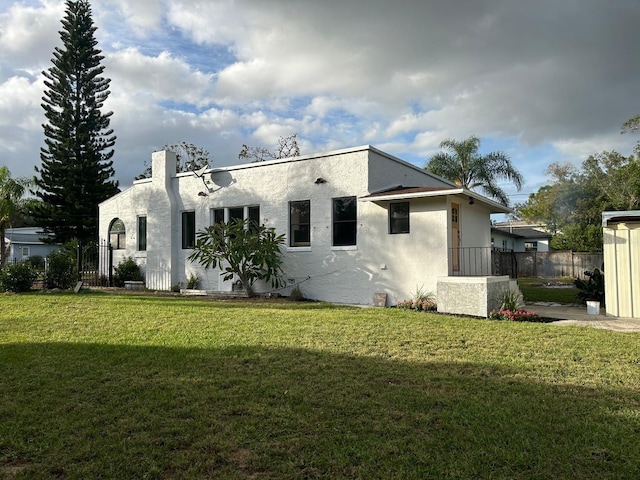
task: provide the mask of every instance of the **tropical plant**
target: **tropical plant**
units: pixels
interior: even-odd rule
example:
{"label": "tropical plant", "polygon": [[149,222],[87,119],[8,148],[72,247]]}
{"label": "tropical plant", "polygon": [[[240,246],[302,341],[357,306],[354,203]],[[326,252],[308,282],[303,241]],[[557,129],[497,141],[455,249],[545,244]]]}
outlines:
{"label": "tropical plant", "polygon": [[6,166],[1,166],[0,169],[0,266],[4,265],[6,261],[7,249],[5,239],[5,233],[7,228],[12,225],[14,218],[19,214],[24,203],[23,198],[26,188],[31,184],[30,180],[22,178],[13,179],[9,170]]}
{"label": "tropical plant", "polygon": [[584,280],[579,278],[574,280],[574,284],[578,289],[579,291],[577,295],[581,302],[585,303],[588,301],[598,301],[604,304],[605,300],[605,293],[604,276],[599,269],[596,268],[592,271],[585,271],[584,274],[587,280]]}
{"label": "tropical plant", "polygon": [[109,127],[112,112],[105,113],[101,111],[109,95],[110,80],[102,76],[105,67],[100,64],[103,59],[94,35],[96,28],[93,23],[89,0],[68,0],[60,34],[62,46],[54,49],[51,68],[43,72],[45,88],[42,106],[48,123],[43,124],[45,140],[40,154],[42,165],[35,170],[39,175],[35,182],[38,189],[34,193],[41,201],[30,213],[47,232],[52,232],[57,242],[65,242],[74,238],[85,244],[97,238],[97,205],[119,191],[117,181],[111,179],[114,174],[112,159],[116,137]]}
{"label": "tropical plant", "polygon": [[281,278],[282,271],[281,267],[282,263],[280,247],[285,244],[284,235],[276,235],[275,230],[255,223],[248,220],[236,219],[230,222],[220,222],[208,227],[197,233],[197,241],[193,253],[187,258],[191,261],[198,262],[206,268],[221,268],[224,280],[230,280],[237,276],[249,297],[257,296],[252,285],[258,280],[270,281],[273,287],[278,287],[284,284]]}
{"label": "tropical plant", "polygon": [[479,189],[489,196],[507,206],[509,202],[506,192],[498,185],[498,181],[505,180],[513,183],[519,191],[523,183],[523,178],[519,171],[513,166],[507,154],[501,151],[496,151],[482,155],[478,152],[480,145],[480,139],[474,135],[464,140],[447,139],[441,142],[440,147],[449,151],[436,153],[426,164],[425,169],[470,190]]}

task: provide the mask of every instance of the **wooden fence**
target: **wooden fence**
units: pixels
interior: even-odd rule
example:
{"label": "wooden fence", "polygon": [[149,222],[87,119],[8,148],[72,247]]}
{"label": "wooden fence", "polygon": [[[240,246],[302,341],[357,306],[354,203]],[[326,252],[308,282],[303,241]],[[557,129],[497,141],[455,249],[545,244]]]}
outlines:
{"label": "wooden fence", "polygon": [[584,278],[584,271],[596,268],[603,270],[603,253],[581,253],[569,251],[550,251],[548,252],[501,252],[502,255],[514,255],[516,263],[518,277],[561,277]]}

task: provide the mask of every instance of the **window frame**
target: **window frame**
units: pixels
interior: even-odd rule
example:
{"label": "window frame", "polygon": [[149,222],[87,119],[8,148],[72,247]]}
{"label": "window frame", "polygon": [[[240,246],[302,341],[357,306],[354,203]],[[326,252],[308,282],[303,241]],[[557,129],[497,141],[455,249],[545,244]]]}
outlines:
{"label": "window frame", "polygon": [[[388,215],[388,228],[389,234],[410,234],[410,202],[406,201],[401,202],[392,202],[389,204]],[[406,217],[404,216],[393,219],[394,211],[394,207],[401,207],[406,208]],[[405,212],[398,212],[404,214]]]}
{"label": "window frame", "polygon": [[[311,247],[311,209],[310,200],[289,201],[289,247]],[[300,205],[305,205],[307,212],[306,217],[306,221],[300,221],[300,211],[294,212],[294,207]],[[306,226],[306,238],[301,240],[296,240],[296,233],[300,232],[304,232],[304,229],[297,229],[294,227],[303,227]],[[295,222],[294,223],[294,218],[299,221]]]}
{"label": "window frame", "polygon": [[187,250],[195,248],[196,228],[195,210],[191,210],[189,211],[181,211],[181,227],[182,249]]}
{"label": "window frame", "polygon": [[524,241],[524,246],[525,252],[537,252],[538,250],[538,241],[526,241],[525,243]]}
{"label": "window frame", "polygon": [[[113,250],[122,250],[126,249],[126,227],[123,220],[117,217],[111,221],[108,234],[109,238],[109,244]],[[114,226],[122,224],[122,230],[114,230]],[[114,240],[114,235],[115,237],[115,243]]]}
{"label": "window frame", "polygon": [[147,215],[139,215],[137,218],[137,251],[147,251]]}
{"label": "window frame", "polygon": [[[337,248],[349,248],[357,246],[357,196],[332,197],[332,247]],[[350,203],[353,207],[353,218],[339,218],[340,214],[337,210],[338,202]],[[354,237],[345,241],[343,240],[339,240],[339,236],[346,236],[345,233],[350,237]],[[352,224],[352,228],[348,227]]]}

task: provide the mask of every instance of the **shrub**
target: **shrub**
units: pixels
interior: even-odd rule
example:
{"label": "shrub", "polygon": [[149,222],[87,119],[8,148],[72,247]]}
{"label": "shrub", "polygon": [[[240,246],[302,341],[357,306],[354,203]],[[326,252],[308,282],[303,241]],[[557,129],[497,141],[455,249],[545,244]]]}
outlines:
{"label": "shrub", "polygon": [[199,289],[201,284],[201,280],[199,276],[197,274],[191,273],[186,283],[186,288],[189,289]]}
{"label": "shrub", "polygon": [[417,287],[415,292],[412,295],[412,299],[402,301],[397,303],[397,308],[409,309],[419,311],[433,311],[437,310],[437,305],[435,299],[435,294],[432,292],[425,292],[422,287]]}
{"label": "shrub", "polygon": [[491,311],[488,318],[494,320],[502,320],[520,322],[541,322],[543,321],[539,315],[535,312],[528,311],[522,310],[512,310],[506,309],[500,308],[502,309]]}
{"label": "shrub", "polygon": [[29,257],[28,261],[31,266],[36,270],[39,271],[43,271],[45,266],[45,262],[43,257],[39,255],[35,255],[30,257]]}
{"label": "shrub", "polygon": [[508,310],[515,311],[519,309],[520,303],[519,295],[516,291],[509,289],[504,289],[500,294],[498,299],[500,304],[500,309],[504,310]]}
{"label": "shrub", "polygon": [[307,300],[305,295],[299,286],[300,285],[296,285],[291,291],[290,295],[289,296],[289,300],[294,301],[303,301]]}
{"label": "shrub", "polygon": [[583,304],[587,301],[598,301],[604,304],[605,298],[604,276],[599,269],[596,268],[592,271],[585,271],[584,274],[587,277],[587,281],[580,279],[574,280],[574,284],[578,289],[579,291],[577,295]]}
{"label": "shrub", "polygon": [[127,257],[118,264],[114,269],[113,282],[116,287],[124,287],[125,281],[140,281],[144,280],[140,267],[132,257]]}
{"label": "shrub", "polygon": [[44,283],[46,288],[51,289],[57,288],[60,289],[68,289],[72,287],[77,280],[77,274],[75,270],[76,259],[72,249],[63,249],[51,253],[49,257],[48,267],[45,273]]}
{"label": "shrub", "polygon": [[0,271],[0,290],[6,292],[6,291],[15,292],[22,292],[29,291],[37,277],[37,273],[30,263],[26,262],[21,262],[19,263],[5,265]]}

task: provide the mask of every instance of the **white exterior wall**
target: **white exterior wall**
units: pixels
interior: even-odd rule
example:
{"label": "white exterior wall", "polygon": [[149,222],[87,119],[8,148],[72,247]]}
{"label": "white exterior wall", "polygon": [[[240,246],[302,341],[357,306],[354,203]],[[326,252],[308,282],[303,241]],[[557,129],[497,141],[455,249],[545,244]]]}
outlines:
{"label": "white exterior wall", "polygon": [[[372,304],[374,292],[387,293],[389,306],[409,297],[419,288],[435,292],[437,278],[448,275],[449,219],[449,201],[446,196],[410,199],[410,234],[389,235],[388,230],[388,202],[358,201],[357,245],[352,247],[332,247],[332,198],[354,196],[359,198],[381,189],[397,186],[452,186],[416,167],[367,147],[314,156],[257,163],[212,170],[205,175],[208,185],[191,173],[175,175],[171,170],[174,159],[169,152],[153,153],[153,179],[136,181],[133,186],[100,204],[100,237],[107,240],[109,225],[114,218],[123,219],[127,234],[126,250],[115,251],[114,266],[125,256],[131,256],[144,268],[147,288],[166,290],[179,282],[185,282],[192,272],[202,279],[201,289],[218,291],[231,290],[231,282],[223,282],[217,270],[207,270],[186,260],[191,251],[181,249],[181,211],[194,210],[197,231],[211,224],[211,209],[258,205],[260,209],[260,222],[288,238],[290,201],[311,200],[311,245],[307,247],[283,247],[284,278],[293,283],[300,282],[301,291],[309,298],[339,303]],[[489,212],[478,204],[467,210],[461,197],[461,225],[469,225],[469,235],[463,237],[463,245],[490,246]],[[137,252],[137,218],[147,214],[147,252]],[[257,283],[254,289],[259,292],[271,291],[271,285]],[[315,183],[318,178],[325,179],[325,183]],[[289,288],[280,292],[288,295]]]}

